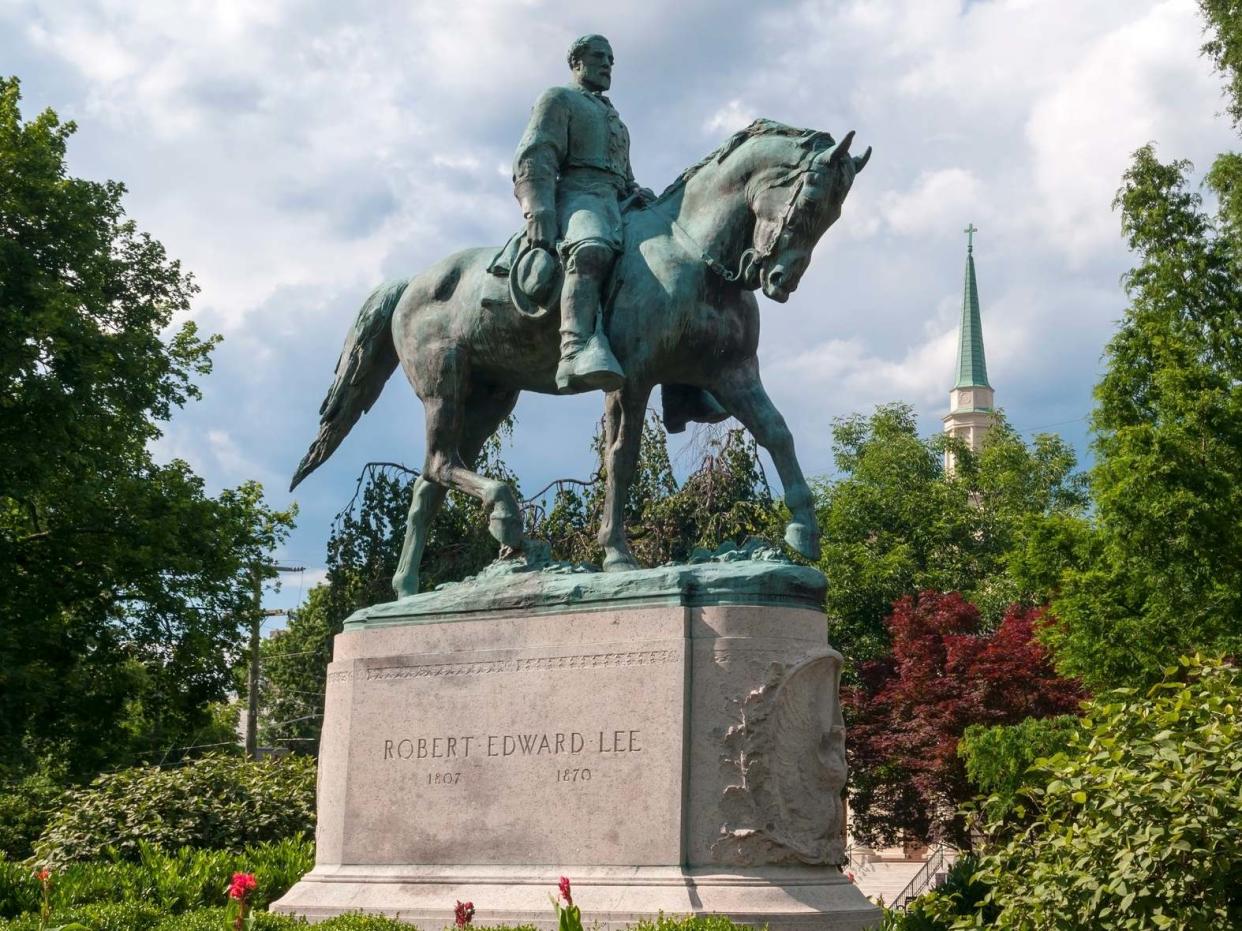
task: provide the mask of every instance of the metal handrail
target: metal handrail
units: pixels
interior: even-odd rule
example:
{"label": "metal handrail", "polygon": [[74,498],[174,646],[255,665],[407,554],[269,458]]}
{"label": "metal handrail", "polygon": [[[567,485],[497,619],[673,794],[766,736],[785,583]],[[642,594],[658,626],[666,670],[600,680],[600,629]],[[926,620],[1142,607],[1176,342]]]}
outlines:
{"label": "metal handrail", "polygon": [[937,871],[944,866],[947,858],[947,845],[938,843],[920,869],[909,882],[895,898],[894,903],[895,907],[904,909],[912,900],[923,894],[930,885]]}

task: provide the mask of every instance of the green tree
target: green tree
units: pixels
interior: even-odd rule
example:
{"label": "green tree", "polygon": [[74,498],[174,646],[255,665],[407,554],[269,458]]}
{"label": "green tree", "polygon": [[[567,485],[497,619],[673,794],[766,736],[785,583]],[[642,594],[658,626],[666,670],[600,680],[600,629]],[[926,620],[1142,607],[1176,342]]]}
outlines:
{"label": "green tree", "polygon": [[1029,785],[1030,771],[1039,759],[1051,757],[1066,745],[1071,735],[1077,731],[1079,723],[1075,716],[1068,714],[1042,718],[1031,717],[1016,724],[991,726],[976,723],[966,729],[957,749],[974,792],[982,798],[983,815],[994,824],[1022,823],[1015,806],[1020,805],[1019,792]]}
{"label": "green tree", "polygon": [[1242,128],[1242,7],[1237,0],[1199,0],[1200,9],[1206,20],[1209,37],[1203,48],[1227,81],[1226,91],[1229,114],[1237,128]]}
{"label": "green tree", "polygon": [[308,753],[316,752],[322,722],[327,666],[331,660],[333,635],[340,630],[343,619],[332,613],[333,595],[330,584],[319,584],[310,589],[303,605],[289,613],[286,627],[275,632],[262,642],[261,657],[262,676],[259,732],[261,745]]}
{"label": "green tree", "polygon": [[1160,163],[1150,145],[1138,150],[1117,199],[1125,233],[1139,264],[1124,279],[1131,304],[1106,352],[1107,371],[1097,387],[1094,420],[1096,462],[1090,479],[1097,510],[1089,561],[1068,574],[1054,610],[1064,623],[1048,632],[1061,668],[1095,688],[1151,683],[1171,657],[1197,649],[1235,653],[1242,648],[1242,293],[1237,284],[1242,267],[1242,185],[1242,163],[1236,155],[1222,156],[1207,175],[1206,186],[1219,198],[1215,211],[1204,210],[1200,195],[1189,188],[1187,162]]}
{"label": "green tree", "polygon": [[123,185],[73,179],[65,169],[66,145],[75,127],[48,110],[29,122],[22,120],[18,81],[0,80],[0,402],[0,627],[0,774],[20,775],[50,756],[64,761],[68,777],[81,777],[109,764],[162,755],[172,745],[189,743],[212,722],[210,702],[224,698],[238,651],[237,628],[251,609],[249,567],[284,536],[293,515],[269,509],[253,483],[211,498],[196,475],[181,461],[157,465],[147,450],[175,409],[199,395],[192,379],[207,372],[214,338],[200,339],[192,322],[173,325],[174,317],[187,309],[196,287],[158,242],[138,231],[122,210]]}
{"label": "green tree", "polygon": [[[832,641],[855,661],[879,658],[888,652],[889,641],[884,622],[896,600],[926,590],[961,593],[981,609],[987,629],[995,626],[1010,605],[1038,606],[1047,602],[1066,562],[1075,558],[1085,526],[1086,491],[1072,449],[1055,435],[1039,435],[1028,445],[1000,415],[978,455],[943,434],[926,441],[918,436],[915,414],[907,404],[879,406],[871,416],[856,415],[836,420],[833,430],[837,477],[815,483],[824,548],[820,564],[829,582],[826,603]],[[950,475],[944,469],[944,452],[952,445],[957,465]]]}

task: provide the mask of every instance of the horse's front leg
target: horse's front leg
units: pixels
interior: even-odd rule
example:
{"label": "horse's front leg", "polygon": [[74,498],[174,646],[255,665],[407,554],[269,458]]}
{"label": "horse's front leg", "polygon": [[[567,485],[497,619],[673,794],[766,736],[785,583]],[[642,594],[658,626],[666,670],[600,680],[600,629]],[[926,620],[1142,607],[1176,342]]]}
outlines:
{"label": "horse's front leg", "polygon": [[759,376],[757,359],[752,358],[743,365],[724,375],[710,390],[725,408],[736,417],[772,457],[785,491],[785,502],[791,512],[791,520],[786,528],[785,540],[796,551],[809,559],[818,559],[820,552],[820,533],[814,511],[813,498],[796,457],[792,436],[783,417],[767,395]]}
{"label": "horse's front leg", "polygon": [[650,387],[637,388],[627,383],[626,387],[608,394],[606,400],[605,458],[606,492],[598,539],[605,552],[603,567],[605,571],[622,571],[641,568],[629,548],[625,533],[624,514],[630,486],[637,467],[647,401],[650,393]]}

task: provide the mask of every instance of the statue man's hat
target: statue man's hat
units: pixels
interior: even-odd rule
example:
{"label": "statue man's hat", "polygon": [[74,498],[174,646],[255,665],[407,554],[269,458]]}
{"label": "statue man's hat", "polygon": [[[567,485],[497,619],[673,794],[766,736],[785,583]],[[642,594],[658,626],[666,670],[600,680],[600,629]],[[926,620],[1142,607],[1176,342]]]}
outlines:
{"label": "statue man's hat", "polygon": [[509,278],[510,296],[513,303],[522,313],[535,317],[541,317],[559,310],[563,269],[555,254],[543,246],[526,242],[519,251],[511,267]]}

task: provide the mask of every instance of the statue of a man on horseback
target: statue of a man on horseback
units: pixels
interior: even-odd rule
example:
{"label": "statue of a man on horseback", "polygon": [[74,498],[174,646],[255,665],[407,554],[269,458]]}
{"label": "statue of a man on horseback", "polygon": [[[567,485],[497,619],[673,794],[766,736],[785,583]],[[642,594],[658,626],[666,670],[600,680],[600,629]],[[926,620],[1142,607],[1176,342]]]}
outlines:
{"label": "statue of a man on horseback", "polygon": [[[480,500],[503,554],[521,551],[524,541],[520,503],[512,486],[473,470],[481,449],[526,390],[549,394],[605,389],[604,458],[607,486],[598,534],[604,571],[638,568],[625,536],[624,507],[637,462],[648,399],[657,385],[662,389],[666,427],[676,433],[690,420],[712,421],[733,415],[773,457],[790,511],[785,542],[808,558],[818,557],[819,537],[812,496],[796,457],[791,432],[761,383],[758,360],[759,312],[755,291],[783,304],[797,288],[819,239],[840,216],[842,203],[871,152],[849,156],[853,132],[836,141],[829,133],[758,119],[687,170],[656,199],[636,184],[630,167],[628,132],[603,92],[610,87],[613,53],[606,39],[588,35],[570,47],[573,82],[540,97],[515,157],[514,184],[527,226],[506,248],[484,247],[457,252],[414,276],[384,283],[365,300],[339,358],[334,381],[321,407],[319,432],[294,475],[294,486],[327,459],[377,398],[390,375],[400,364],[423,404],[426,417],[426,458],[414,488],[402,554],[393,585],[399,597],[417,593],[419,565],[433,519],[450,487]],[[498,272],[509,279],[505,296],[497,298]]]}
{"label": "statue of a man on horseback", "polygon": [[573,80],[566,86],[551,88],[538,99],[514,157],[514,192],[523,210],[527,243],[533,248],[557,252],[565,268],[560,293],[561,332],[560,359],[556,374],[557,389],[566,393],[597,389],[614,390],[621,386],[625,376],[603,333],[601,299],[616,258],[623,248],[622,207],[655,199],[653,194],[637,185],[631,168],[628,130],[605,93],[610,87],[614,55],[607,38],[593,34],[576,40],[567,52]]}

